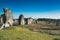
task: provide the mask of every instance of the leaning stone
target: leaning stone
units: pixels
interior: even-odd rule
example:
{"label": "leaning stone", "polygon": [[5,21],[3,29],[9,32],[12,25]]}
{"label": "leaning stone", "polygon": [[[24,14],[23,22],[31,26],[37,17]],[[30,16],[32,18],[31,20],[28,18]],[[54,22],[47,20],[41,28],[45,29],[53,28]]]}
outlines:
{"label": "leaning stone", "polygon": [[2,30],[3,26],[6,27],[13,26],[13,18],[12,14],[9,10],[8,8],[3,8],[4,14],[1,15],[3,23],[2,27],[1,28]]}
{"label": "leaning stone", "polygon": [[9,10],[8,8],[3,8],[4,13],[6,18],[6,22],[5,20],[6,25],[10,24],[8,25],[12,26],[13,24],[13,18],[12,14]]}

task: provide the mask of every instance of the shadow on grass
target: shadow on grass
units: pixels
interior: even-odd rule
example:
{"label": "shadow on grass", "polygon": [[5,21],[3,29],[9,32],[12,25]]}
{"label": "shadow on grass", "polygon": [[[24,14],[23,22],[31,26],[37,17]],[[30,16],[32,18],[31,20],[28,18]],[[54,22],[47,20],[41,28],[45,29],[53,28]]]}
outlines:
{"label": "shadow on grass", "polygon": [[55,38],[57,39],[53,39],[56,40],[60,40],[60,38]]}
{"label": "shadow on grass", "polygon": [[60,30],[60,28],[41,28],[39,29],[48,30]]}

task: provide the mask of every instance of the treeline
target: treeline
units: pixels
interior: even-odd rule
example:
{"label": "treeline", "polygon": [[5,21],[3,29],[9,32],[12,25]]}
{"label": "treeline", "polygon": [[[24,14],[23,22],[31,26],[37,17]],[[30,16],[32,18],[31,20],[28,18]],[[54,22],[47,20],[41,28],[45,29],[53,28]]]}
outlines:
{"label": "treeline", "polygon": [[41,21],[50,22],[55,22],[60,23],[60,19],[55,19],[43,18],[38,18],[37,21]]}

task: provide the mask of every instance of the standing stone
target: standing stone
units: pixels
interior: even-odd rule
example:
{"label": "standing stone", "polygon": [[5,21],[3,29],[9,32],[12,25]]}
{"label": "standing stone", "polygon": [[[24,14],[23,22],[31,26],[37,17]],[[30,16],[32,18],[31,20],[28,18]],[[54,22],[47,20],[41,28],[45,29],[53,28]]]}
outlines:
{"label": "standing stone", "polygon": [[7,9],[9,8],[3,8],[4,14],[1,15],[2,21],[3,21],[3,25],[2,25],[1,29],[5,27],[8,27],[13,25],[13,18],[12,13]]}
{"label": "standing stone", "polygon": [[3,8],[3,10],[6,18],[5,22],[7,27],[7,23],[10,27],[11,26],[13,25],[13,18],[12,13],[7,9],[9,8]]}
{"label": "standing stone", "polygon": [[30,17],[28,18],[27,19],[27,24],[32,24],[33,19]]}
{"label": "standing stone", "polygon": [[30,24],[30,21],[28,17],[27,20],[27,24]]}
{"label": "standing stone", "polygon": [[25,23],[24,16],[21,14],[19,17],[19,25],[24,25]]}

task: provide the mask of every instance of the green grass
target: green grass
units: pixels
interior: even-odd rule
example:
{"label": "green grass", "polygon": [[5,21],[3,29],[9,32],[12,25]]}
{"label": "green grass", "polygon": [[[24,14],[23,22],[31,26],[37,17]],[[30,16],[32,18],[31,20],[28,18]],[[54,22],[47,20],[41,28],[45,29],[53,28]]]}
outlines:
{"label": "green grass", "polygon": [[0,40],[52,40],[58,37],[60,36],[54,36],[42,33],[30,31],[29,29],[21,27],[17,27],[15,26],[13,27],[5,28],[4,30],[0,30]]}

